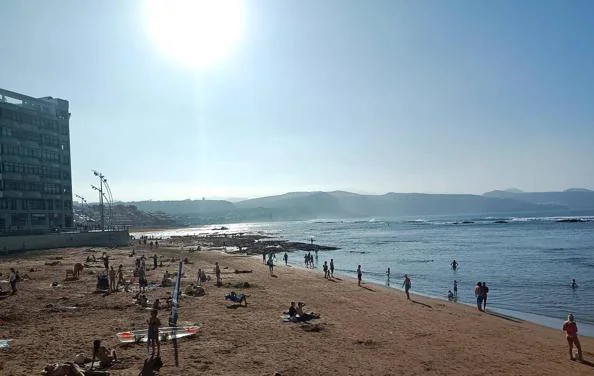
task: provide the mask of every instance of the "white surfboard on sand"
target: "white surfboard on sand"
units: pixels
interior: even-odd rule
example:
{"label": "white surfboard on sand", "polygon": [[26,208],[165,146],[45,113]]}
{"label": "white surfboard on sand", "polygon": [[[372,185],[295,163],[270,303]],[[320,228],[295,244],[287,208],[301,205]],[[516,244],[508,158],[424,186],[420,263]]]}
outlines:
{"label": "white surfboard on sand", "polygon": [[[172,327],[163,327],[159,329],[159,337],[160,341],[167,341],[176,338],[181,338],[196,335],[200,329],[200,325],[192,325],[194,326]],[[138,330],[135,330],[117,333],[116,336],[121,343],[133,343],[148,342],[148,329],[142,329]]]}

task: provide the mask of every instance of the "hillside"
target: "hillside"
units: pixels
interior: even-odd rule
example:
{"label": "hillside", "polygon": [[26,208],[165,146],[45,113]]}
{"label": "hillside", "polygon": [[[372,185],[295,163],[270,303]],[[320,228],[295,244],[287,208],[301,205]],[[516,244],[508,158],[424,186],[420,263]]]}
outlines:
{"label": "hillside", "polygon": [[376,217],[440,214],[444,215],[451,214],[479,213],[556,211],[579,208],[594,207],[594,192],[574,189],[564,192],[553,192],[555,200],[548,197],[540,197],[535,193],[525,193],[518,190],[494,191],[482,195],[454,194],[389,193],[382,195],[363,195],[344,191],[322,192],[292,192],[280,195],[251,199],[233,203],[222,200],[145,201],[133,203],[140,211],[165,215],[174,217],[178,222],[188,224],[200,224],[257,221],[299,220],[323,218]]}
{"label": "hillside", "polygon": [[556,205],[563,206],[571,210],[587,210],[594,209],[594,191],[581,188],[573,188],[560,192],[522,192],[518,193],[514,192],[497,190],[489,192],[483,194],[484,197],[493,198],[504,198],[519,201],[526,203],[542,205]]}

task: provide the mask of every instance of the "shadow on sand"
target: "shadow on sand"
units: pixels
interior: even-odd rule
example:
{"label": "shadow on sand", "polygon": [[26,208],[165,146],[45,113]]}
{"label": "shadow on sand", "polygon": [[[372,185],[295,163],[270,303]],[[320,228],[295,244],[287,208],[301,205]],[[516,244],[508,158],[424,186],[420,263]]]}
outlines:
{"label": "shadow on sand", "polygon": [[375,292],[375,290],[374,290],[369,287],[362,285],[361,284],[361,288],[365,289],[372,292]]}
{"label": "shadow on sand", "polygon": [[483,311],[483,313],[506,320],[517,323],[521,323],[524,321],[523,320],[507,315],[491,311]]}
{"label": "shadow on sand", "polygon": [[432,306],[422,302],[414,300],[414,299],[409,300],[413,303],[421,305],[425,307],[433,309],[432,308]]}

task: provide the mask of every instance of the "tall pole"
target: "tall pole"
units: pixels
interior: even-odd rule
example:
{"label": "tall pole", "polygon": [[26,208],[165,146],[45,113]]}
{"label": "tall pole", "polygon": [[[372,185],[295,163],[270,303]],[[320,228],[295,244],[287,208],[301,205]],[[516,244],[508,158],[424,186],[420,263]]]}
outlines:
{"label": "tall pole", "polygon": [[100,192],[99,190],[100,198],[100,210],[101,226],[101,230],[104,231],[105,230],[104,211],[103,192],[103,177],[104,176],[100,175]]}
{"label": "tall pole", "polygon": [[104,231],[105,229],[104,207],[104,200],[103,185],[104,181],[106,182],[105,176],[100,172],[93,170],[94,175],[98,177],[100,182],[100,187],[98,190],[96,187],[92,187],[99,191],[99,195],[100,201],[99,199],[100,210],[101,230]]}

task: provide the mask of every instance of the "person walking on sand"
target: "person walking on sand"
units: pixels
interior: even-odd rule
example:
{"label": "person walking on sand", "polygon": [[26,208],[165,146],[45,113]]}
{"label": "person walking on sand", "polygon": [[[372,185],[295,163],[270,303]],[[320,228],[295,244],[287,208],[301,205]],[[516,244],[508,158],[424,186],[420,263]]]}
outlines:
{"label": "person walking on sand", "polygon": [[222,282],[221,277],[221,271],[218,262],[215,262],[215,271],[216,281],[217,287],[221,286]]}
{"label": "person walking on sand", "polygon": [[475,294],[477,305],[478,310],[481,311],[482,311],[482,305],[483,299],[482,286],[481,282],[477,282],[474,292]]}
{"label": "person walking on sand", "polygon": [[266,264],[267,263],[266,258],[266,252],[263,252],[262,254],[263,260],[263,264]]}
{"label": "person walking on sand", "polygon": [[362,274],[361,265],[358,265],[357,271],[358,285],[359,286],[361,286],[362,278]]}
{"label": "person walking on sand", "polygon": [[110,292],[114,292],[117,290],[116,285],[116,272],[113,267],[113,265],[112,265],[109,271],[109,288]]}
{"label": "person walking on sand", "polygon": [[157,358],[160,354],[160,349],[159,330],[161,323],[157,316],[158,310],[156,309],[152,309],[150,318],[147,320],[148,328],[148,336],[147,346],[152,346],[152,352],[151,357],[154,357],[155,353],[155,344],[157,348]]}
{"label": "person walking on sand", "polygon": [[285,265],[288,265],[288,256],[287,252],[285,252],[283,257],[284,259]]}
{"label": "person walking on sand", "polygon": [[573,345],[575,345],[578,352],[578,360],[583,363],[583,359],[581,345],[577,334],[578,330],[573,314],[570,313],[567,320],[563,324],[562,330],[566,333],[566,338],[568,343],[570,360],[575,360],[573,352]]}
{"label": "person walking on sand", "polygon": [[11,288],[11,295],[13,295],[17,293],[17,276],[16,272],[14,268],[10,268],[10,272],[9,281]]}
{"label": "person walking on sand", "polygon": [[458,285],[457,280],[454,280],[454,284],[453,291],[454,297],[457,297],[458,289]]}
{"label": "person walking on sand", "polygon": [[486,282],[482,282],[482,287],[481,291],[483,296],[483,311],[486,311],[487,297],[489,290],[489,289],[486,284]]}
{"label": "person walking on sand", "polygon": [[405,274],[404,277],[403,285],[402,286],[404,287],[406,296],[407,296],[407,300],[411,300],[410,299],[409,291],[411,287],[411,281],[407,274]]}
{"label": "person walking on sand", "polygon": [[333,278],[334,268],[334,263],[332,258],[330,261],[330,277]]}

